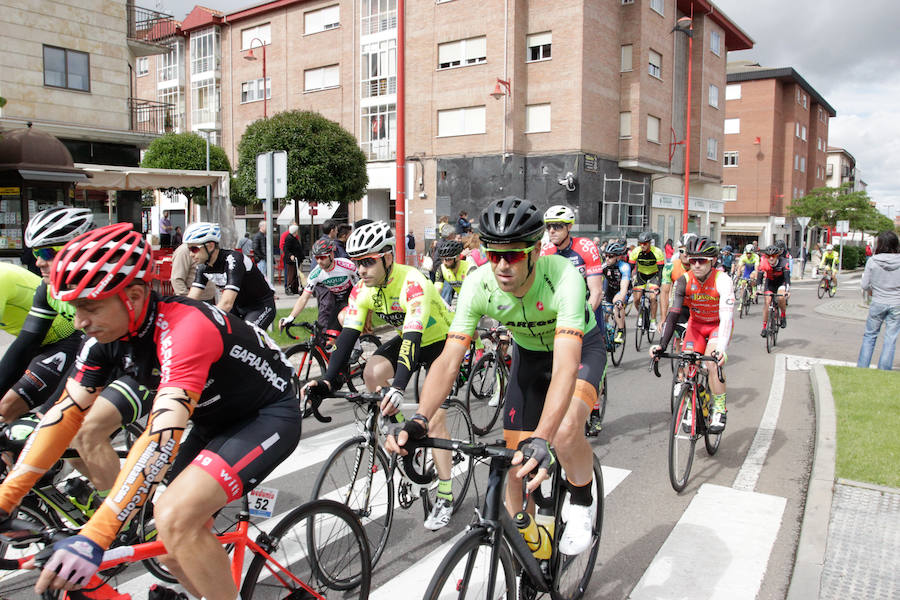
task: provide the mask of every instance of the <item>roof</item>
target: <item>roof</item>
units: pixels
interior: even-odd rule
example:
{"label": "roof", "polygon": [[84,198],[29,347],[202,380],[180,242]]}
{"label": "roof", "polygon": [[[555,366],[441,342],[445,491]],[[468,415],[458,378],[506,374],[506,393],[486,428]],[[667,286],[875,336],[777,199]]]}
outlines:
{"label": "roof", "polygon": [[725,33],[725,48],[729,51],[747,50],[753,48],[755,42],[723,12],[709,0],[677,0],[677,9],[685,14],[690,15],[692,6],[694,15],[704,15],[722,28]]}
{"label": "roof", "polygon": [[747,61],[732,62],[727,65],[727,83],[736,83],[746,81],[773,79],[797,83],[820,105],[828,112],[830,117],[836,117],[836,110],[798,73],[792,67],[772,68],[763,67],[758,64]]}
{"label": "roof", "polygon": [[225,18],[226,22],[232,22],[261,15],[271,11],[280,9],[289,6],[302,3],[309,2],[309,0],[268,0],[263,2],[241,10],[230,13]]}
{"label": "roof", "polygon": [[212,25],[217,25],[223,23],[224,13],[213,9],[197,5],[191,11],[185,18],[181,25],[181,29],[182,33],[187,33],[191,31]]}

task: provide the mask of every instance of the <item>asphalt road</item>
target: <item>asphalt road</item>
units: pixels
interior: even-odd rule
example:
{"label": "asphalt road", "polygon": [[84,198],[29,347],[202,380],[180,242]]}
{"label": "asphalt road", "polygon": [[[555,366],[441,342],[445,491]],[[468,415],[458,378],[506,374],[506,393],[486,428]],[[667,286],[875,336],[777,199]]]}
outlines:
{"label": "asphalt road", "polygon": [[[749,490],[744,486],[741,498],[774,500],[776,521],[771,526],[772,538],[759,566],[757,579],[725,594],[710,581],[704,563],[752,571],[742,560],[741,549],[754,543],[730,532],[728,508],[702,509],[705,489],[733,492],[764,416],[776,367],[776,354],[767,354],[764,340],[759,337],[762,306],[754,306],[749,317],[737,320],[726,372],[728,379],[728,424],[718,453],[711,458],[699,443],[688,487],[680,494],[674,492],[667,476],[667,455],[670,383],[667,366],[659,380],[649,371],[646,347],[638,354],[630,337],[623,364],[609,369],[609,401],[602,433],[591,444],[604,467],[607,490],[603,532],[597,566],[586,598],[670,597],[654,578],[664,567],[670,570],[663,583],[685,578],[697,583],[678,598],[784,598],[789,583],[813,449],[815,418],[807,372],[780,370],[785,385],[762,465]],[[434,534],[423,529],[421,503],[417,503],[408,510],[396,509],[389,549],[376,569],[372,596],[418,598],[413,581],[427,581],[433,570],[413,575],[424,556],[463,530],[475,506],[470,499],[446,529]],[[862,322],[822,316],[812,310],[818,301],[812,284],[795,284],[788,314],[788,328],[780,333],[777,352],[855,362],[863,327]],[[329,411],[335,420],[328,425],[305,421],[301,449],[264,484],[280,490],[276,512],[280,513],[308,498],[309,491],[328,450],[352,431],[353,416],[349,408],[338,405]],[[132,567],[118,579],[140,599],[152,581],[140,567]],[[33,598],[25,577],[0,583],[0,598]],[[693,556],[672,564],[668,550],[687,534]],[[860,295],[846,275],[836,299],[855,300]],[[698,528],[684,529],[695,510],[701,510]],[[484,469],[476,471],[477,491],[483,492],[486,478]],[[725,573],[715,578],[724,585],[730,581]],[[633,329],[633,314],[627,324]]]}

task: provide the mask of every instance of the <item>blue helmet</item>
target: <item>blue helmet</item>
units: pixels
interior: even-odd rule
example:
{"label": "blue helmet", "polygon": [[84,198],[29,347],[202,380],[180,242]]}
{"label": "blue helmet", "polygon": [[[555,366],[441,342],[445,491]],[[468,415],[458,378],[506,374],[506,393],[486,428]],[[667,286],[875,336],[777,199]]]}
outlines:
{"label": "blue helmet", "polygon": [[183,236],[183,242],[187,244],[201,244],[212,241],[219,244],[221,240],[221,231],[218,223],[202,222],[197,222],[188,226]]}

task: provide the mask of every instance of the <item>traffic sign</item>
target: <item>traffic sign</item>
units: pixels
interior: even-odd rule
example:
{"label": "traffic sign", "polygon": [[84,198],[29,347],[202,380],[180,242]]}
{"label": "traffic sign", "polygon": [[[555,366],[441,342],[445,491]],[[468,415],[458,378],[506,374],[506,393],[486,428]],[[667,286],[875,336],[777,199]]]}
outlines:
{"label": "traffic sign", "polygon": [[840,220],[836,222],[836,226],[835,231],[839,233],[849,233],[849,220]]}
{"label": "traffic sign", "polygon": [[796,217],[796,219],[802,229],[806,228],[811,218],[807,216],[802,216],[804,217]]}
{"label": "traffic sign", "polygon": [[[265,200],[267,197],[270,174],[270,169],[274,171],[274,181],[273,198],[285,198],[287,195],[287,151],[276,151],[269,153],[261,153],[256,156],[257,176],[257,199]],[[271,163],[269,158],[271,154]]]}

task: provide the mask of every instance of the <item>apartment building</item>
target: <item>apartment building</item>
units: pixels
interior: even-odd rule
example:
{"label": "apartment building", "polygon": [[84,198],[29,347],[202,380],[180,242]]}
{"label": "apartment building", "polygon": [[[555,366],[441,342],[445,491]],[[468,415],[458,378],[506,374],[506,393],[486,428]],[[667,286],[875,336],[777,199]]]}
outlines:
{"label": "apartment building", "polygon": [[[5,4],[0,12],[3,51],[0,55],[0,93],[8,102],[0,111],[0,129],[5,137],[4,152],[22,162],[49,158],[50,164],[21,163],[0,165],[0,257],[20,256],[24,229],[31,214],[62,202],[93,208],[99,223],[115,220],[141,223],[141,192],[121,192],[111,197],[105,192],[74,191],[73,184],[88,177],[78,169],[71,168],[71,162],[123,166],[138,166],[141,152],[156,136],[146,124],[152,115],[152,105],[136,103],[131,85],[135,60],[161,51],[155,39],[175,32],[169,16],[136,7],[130,0],[83,0],[75,4],[25,0]],[[24,140],[26,144],[39,144],[43,149],[12,147],[15,140]]]}
{"label": "apartment building", "polygon": [[[577,210],[581,230],[631,236],[644,229],[657,229],[661,239],[680,235],[684,164],[685,99],[688,51],[686,36],[671,32],[678,18],[693,13],[693,41],[691,197],[693,227],[713,234],[720,219],[709,205],[721,202],[725,51],[750,48],[753,41],[711,3],[704,0],[526,1],[496,0],[407,0],[405,19],[405,100],[408,224],[419,237],[433,237],[437,217],[465,210],[476,215],[490,199],[511,195],[525,196],[541,206],[566,203]],[[235,165],[241,134],[252,121],[284,110],[315,110],[355,134],[369,161],[369,192],[360,204],[320,211],[319,220],[340,209],[339,216],[394,219],[396,191],[398,14],[395,0],[276,0],[225,15],[196,6],[180,26],[181,37],[168,55],[148,58],[147,73],[159,72],[160,64],[180,64],[185,76],[168,96],[177,99],[176,130],[210,129]],[[199,74],[196,61],[209,59],[213,67]],[[162,88],[157,76],[157,100]]]}
{"label": "apartment building", "polygon": [[827,187],[839,188],[846,184],[850,184],[851,191],[865,191],[866,184],[860,178],[855,157],[850,152],[843,148],[835,147],[828,147],[826,152],[825,183]]}
{"label": "apartment building", "polygon": [[835,109],[793,68],[766,68],[756,64],[744,61],[729,64],[725,97],[726,106],[723,196],[726,200],[724,232],[727,240],[736,246],[758,240],[763,246],[777,239],[785,239],[790,247],[799,238],[800,226],[786,214],[792,200],[805,195],[809,190],[826,185],[829,118],[836,116]]}

